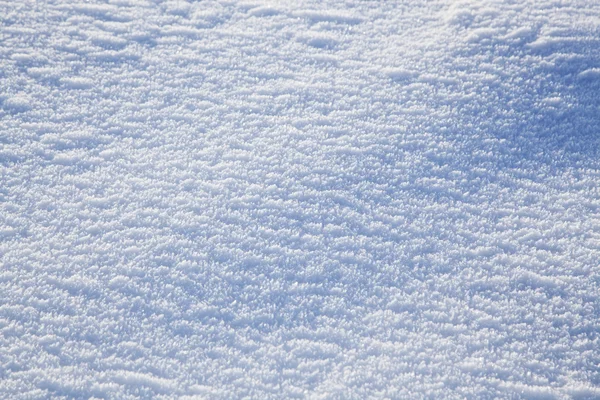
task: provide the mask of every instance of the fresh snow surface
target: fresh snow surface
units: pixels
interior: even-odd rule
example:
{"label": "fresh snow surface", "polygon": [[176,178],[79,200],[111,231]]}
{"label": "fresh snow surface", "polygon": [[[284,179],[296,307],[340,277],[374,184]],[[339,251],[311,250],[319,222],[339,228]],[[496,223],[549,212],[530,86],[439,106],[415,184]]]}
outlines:
{"label": "fresh snow surface", "polygon": [[361,399],[366,398],[433,398],[600,399],[600,2],[593,0],[486,0],[310,1],[0,0],[0,399],[85,398],[257,398]]}

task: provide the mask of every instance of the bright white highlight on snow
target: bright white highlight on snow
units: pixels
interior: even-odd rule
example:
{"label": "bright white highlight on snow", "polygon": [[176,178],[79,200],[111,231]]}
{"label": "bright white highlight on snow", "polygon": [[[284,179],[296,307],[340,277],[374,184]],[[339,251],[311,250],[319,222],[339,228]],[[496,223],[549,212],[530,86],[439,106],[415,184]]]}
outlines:
{"label": "bright white highlight on snow", "polygon": [[589,399],[600,398],[600,3],[592,0],[265,1],[22,1],[0,0],[0,397],[15,399],[70,398],[468,398]]}

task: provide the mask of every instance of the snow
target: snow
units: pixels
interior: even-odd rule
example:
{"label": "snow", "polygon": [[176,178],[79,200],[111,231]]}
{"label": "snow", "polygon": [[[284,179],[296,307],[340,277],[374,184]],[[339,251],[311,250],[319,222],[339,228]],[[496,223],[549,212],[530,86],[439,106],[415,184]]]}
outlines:
{"label": "snow", "polygon": [[151,1],[137,0],[20,2],[0,0],[0,362],[0,398],[49,398],[596,398],[600,396],[600,192],[599,112],[600,108],[600,3],[585,0],[504,2],[495,0],[337,1]]}

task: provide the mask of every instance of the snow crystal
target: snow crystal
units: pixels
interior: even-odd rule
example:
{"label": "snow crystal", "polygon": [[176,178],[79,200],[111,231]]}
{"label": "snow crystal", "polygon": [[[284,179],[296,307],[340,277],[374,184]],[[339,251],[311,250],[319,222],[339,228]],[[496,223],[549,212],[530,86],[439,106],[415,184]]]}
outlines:
{"label": "snow crystal", "polygon": [[599,398],[600,168],[599,144],[600,2],[574,0],[530,0],[507,2],[493,0],[337,1],[183,1],[110,0],[33,2],[0,0],[1,41],[0,146],[0,398],[537,398]]}

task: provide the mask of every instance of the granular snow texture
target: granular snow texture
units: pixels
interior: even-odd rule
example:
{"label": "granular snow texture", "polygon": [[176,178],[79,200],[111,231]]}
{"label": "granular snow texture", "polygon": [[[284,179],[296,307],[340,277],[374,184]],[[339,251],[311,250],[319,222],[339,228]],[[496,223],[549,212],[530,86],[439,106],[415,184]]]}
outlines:
{"label": "granular snow texture", "polygon": [[78,398],[307,398],[312,399],[431,398],[600,399],[600,2],[579,0],[252,1],[145,1],[0,0],[0,398],[15,399]]}

